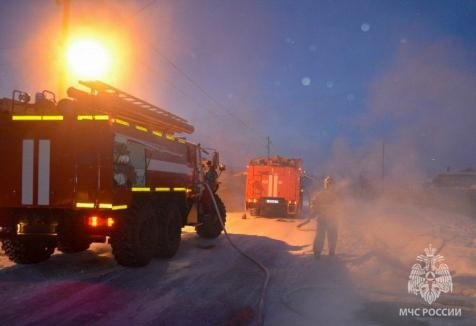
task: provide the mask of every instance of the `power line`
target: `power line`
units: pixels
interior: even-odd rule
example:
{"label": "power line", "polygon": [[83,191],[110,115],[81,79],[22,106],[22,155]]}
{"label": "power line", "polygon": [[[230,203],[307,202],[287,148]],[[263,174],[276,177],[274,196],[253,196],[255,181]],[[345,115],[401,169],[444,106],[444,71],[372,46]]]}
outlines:
{"label": "power line", "polygon": [[[187,73],[174,62],[161,52],[152,42],[148,42],[149,46],[151,47],[153,51],[157,53],[160,58],[167,63],[183,76],[194,86],[203,94],[216,105],[223,110],[227,114],[231,117],[236,120],[246,128],[252,131],[255,131],[244,121],[232,113],[228,109],[206,90]],[[145,9],[155,4],[157,0],[152,0],[134,13],[134,17],[137,15]],[[207,108],[208,112],[211,110]]]}
{"label": "power line", "polygon": [[8,51],[21,49],[25,47],[25,45],[20,45],[18,46],[14,46],[4,47],[0,47],[0,51]]}
{"label": "power line", "polygon": [[248,124],[225,108],[223,104],[216,99],[188,74],[170,59],[163,54],[151,43],[150,44],[152,48],[163,60],[169,64],[178,72],[182,75],[204,95],[218,106],[218,107],[223,109],[227,114],[241,123],[245,128],[252,130]]}
{"label": "power line", "polygon": [[150,1],[145,5],[137,10],[134,14],[134,15],[138,15],[139,14],[143,11],[149,7],[150,7],[156,4],[157,0],[152,0]]}
{"label": "power line", "polygon": [[[254,132],[255,136],[262,138],[257,135],[257,131],[253,129],[250,125],[241,119],[231,112],[219,101],[213,96],[193,78],[173,61],[164,54],[151,42],[147,42],[150,47],[162,60],[168,64],[181,75],[207,98],[214,103],[217,107],[221,109],[228,115],[232,118],[239,122],[242,126],[249,130]],[[134,17],[141,12],[146,8],[156,3],[156,0],[152,0],[147,4],[134,13]],[[210,113],[216,116],[216,112],[214,112],[207,107],[200,105],[199,106],[206,109]],[[179,90],[179,87],[173,86],[175,89]],[[194,102],[198,104],[195,100]]]}
{"label": "power line", "polygon": [[[192,100],[195,104],[204,109],[208,111],[212,116],[216,116],[216,112],[213,111],[207,107],[202,105],[197,101],[190,96],[169,80],[165,81],[174,89],[181,94],[184,98],[188,98]],[[186,78],[194,84],[196,83],[182,70],[174,63],[164,55],[151,43],[147,43],[161,58],[171,65],[177,70],[186,76]],[[136,11],[135,11],[133,15],[129,16],[130,20],[135,19],[137,15],[138,15],[146,9],[156,4],[158,0],[152,0],[140,8]],[[139,60],[145,66],[150,68],[151,66],[147,64],[143,61]]]}
{"label": "power line", "polygon": [[[165,82],[171,87],[179,93],[183,98],[188,99],[194,102],[196,105],[205,110],[212,116],[216,116],[216,112],[198,102],[198,101],[177,86],[171,81],[169,79],[163,78],[164,83]],[[157,71],[155,72],[160,73],[156,68],[156,67],[150,65],[141,60],[139,60],[139,62],[149,69],[152,70]]]}
{"label": "power line", "polygon": [[[152,49],[152,50],[158,54],[161,59],[167,63],[183,76],[194,86],[203,94],[220,108],[221,108],[229,115],[233,118],[240,122],[243,126],[250,130],[252,130],[248,124],[225,108],[225,106],[221,103],[207,91],[187,73],[182,69],[174,62],[162,53],[152,42],[148,42],[148,44]],[[139,14],[144,10],[149,7],[156,4],[157,0],[153,0],[148,3],[136,11],[133,16],[137,16]],[[205,109],[211,114],[216,116],[216,112],[214,112],[208,108],[199,104],[198,102],[194,101],[196,104]],[[183,94],[186,94],[176,86],[169,82],[172,87]]]}

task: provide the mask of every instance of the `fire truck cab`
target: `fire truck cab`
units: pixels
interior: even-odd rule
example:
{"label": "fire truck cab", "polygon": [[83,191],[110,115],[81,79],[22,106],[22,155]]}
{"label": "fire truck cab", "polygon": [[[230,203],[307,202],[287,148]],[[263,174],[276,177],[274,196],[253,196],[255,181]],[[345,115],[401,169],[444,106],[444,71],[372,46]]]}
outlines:
{"label": "fire truck cab", "polygon": [[301,211],[302,205],[302,189],[301,185],[302,169],[302,160],[297,158],[285,158],[278,156],[266,158],[256,158],[251,160],[248,165],[246,171],[246,182],[245,199],[246,209],[250,211],[250,215],[273,216],[282,216],[297,217]]}
{"label": "fire truck cab", "polygon": [[68,89],[68,98],[56,102],[54,94],[45,91],[37,95],[35,103],[30,103],[30,96],[24,92],[15,90],[11,99],[0,99],[0,222],[0,239],[6,255],[16,263],[34,263],[47,260],[56,248],[66,254],[86,250],[92,242],[103,242],[109,238],[117,263],[126,266],[141,266],[147,264],[153,256],[172,257],[177,252],[181,238],[181,230],[184,225],[194,225],[198,234],[203,237],[214,238],[221,233],[226,214],[225,207],[216,193],[210,193],[204,183],[204,159],[214,162],[210,168],[220,170],[218,153],[203,150],[200,145],[188,142],[180,134],[193,132],[194,128],[184,119],[102,82],[80,82],[89,92],[73,88]]}

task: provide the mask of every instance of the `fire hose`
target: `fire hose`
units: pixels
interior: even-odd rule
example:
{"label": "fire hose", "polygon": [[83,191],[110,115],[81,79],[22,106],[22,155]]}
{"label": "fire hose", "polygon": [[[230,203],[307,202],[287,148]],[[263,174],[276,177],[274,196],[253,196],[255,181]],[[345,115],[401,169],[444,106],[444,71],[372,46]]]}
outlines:
{"label": "fire hose", "polygon": [[228,241],[233,248],[241,255],[246,258],[260,268],[263,272],[265,276],[263,284],[257,306],[258,325],[262,325],[264,322],[264,302],[268,285],[270,280],[270,274],[269,269],[256,259],[246,253],[242,250],[233,242],[228,233],[226,229],[214,195],[208,183],[204,182],[205,187],[210,195],[220,223],[223,229],[225,235]]}
{"label": "fire hose", "polygon": [[315,217],[310,217],[312,218],[307,218],[307,219],[296,226],[297,229],[301,231],[316,231],[316,228],[301,228],[305,225],[306,225],[311,222],[311,220],[315,219]]}

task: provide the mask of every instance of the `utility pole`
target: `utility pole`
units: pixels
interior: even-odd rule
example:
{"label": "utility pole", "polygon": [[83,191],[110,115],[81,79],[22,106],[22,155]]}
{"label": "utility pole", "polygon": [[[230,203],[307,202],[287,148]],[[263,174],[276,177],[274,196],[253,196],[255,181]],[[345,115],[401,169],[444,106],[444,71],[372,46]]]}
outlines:
{"label": "utility pole", "polygon": [[267,142],[267,146],[266,144],[267,150],[267,158],[270,159],[270,155],[271,143],[272,143],[269,136],[266,137]]}
{"label": "utility pole", "polygon": [[382,141],[382,175],[382,193],[385,189],[385,144],[383,140]]}
{"label": "utility pole", "polygon": [[59,64],[60,70],[59,74],[58,91],[58,99],[64,96],[66,92],[66,85],[65,87],[67,77],[66,64],[65,65],[66,50],[69,34],[69,28],[70,6],[70,0],[57,0],[57,4],[62,5],[62,23],[60,51]]}

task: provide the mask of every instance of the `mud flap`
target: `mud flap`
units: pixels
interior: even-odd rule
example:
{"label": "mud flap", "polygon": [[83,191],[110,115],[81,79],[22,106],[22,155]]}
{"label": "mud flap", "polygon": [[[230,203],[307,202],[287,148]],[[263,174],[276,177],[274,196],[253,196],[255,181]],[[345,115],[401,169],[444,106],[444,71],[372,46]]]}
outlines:
{"label": "mud flap", "polygon": [[187,216],[187,225],[193,225],[198,223],[198,208],[196,203],[194,202]]}

